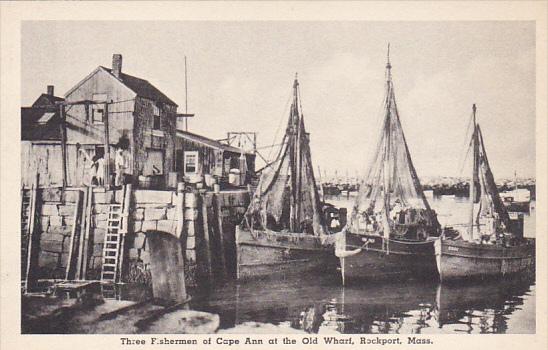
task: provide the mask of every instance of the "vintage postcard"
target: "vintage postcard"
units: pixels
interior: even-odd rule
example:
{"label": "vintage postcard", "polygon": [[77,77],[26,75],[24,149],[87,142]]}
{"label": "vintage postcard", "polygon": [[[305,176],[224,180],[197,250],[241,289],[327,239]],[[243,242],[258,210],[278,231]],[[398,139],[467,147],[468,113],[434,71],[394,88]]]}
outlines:
{"label": "vintage postcard", "polygon": [[547,345],[546,302],[546,117],[547,2],[164,2],[2,3],[2,128],[2,255],[2,348],[59,349],[174,346],[192,349],[267,349],[405,348],[418,345],[428,348],[472,347],[542,349]]}

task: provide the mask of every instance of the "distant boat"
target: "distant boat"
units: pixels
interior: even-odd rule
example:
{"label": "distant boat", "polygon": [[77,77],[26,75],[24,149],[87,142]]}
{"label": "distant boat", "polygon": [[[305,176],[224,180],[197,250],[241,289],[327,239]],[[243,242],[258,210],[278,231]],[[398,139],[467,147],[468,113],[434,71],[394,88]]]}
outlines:
{"label": "distant boat", "polygon": [[414,276],[415,277],[437,278],[436,264],[433,244],[440,232],[440,225],[423,192],[419,179],[415,170],[403,131],[396,103],[391,73],[391,65],[389,59],[386,68],[386,94],[384,104],[384,119],[381,133],[377,148],[367,174],[363,180],[348,224],[338,236],[335,253],[339,257],[343,284],[351,280],[391,277],[397,279]]}
{"label": "distant boat", "polygon": [[304,118],[300,109],[299,82],[295,79],[293,87],[293,101],[287,126],[278,157],[263,170],[256,190],[242,222],[236,229],[237,267],[237,278],[241,279],[278,274],[291,274],[311,270],[327,272],[331,268],[335,271],[337,261],[333,254],[333,244],[327,244],[328,229],[314,175],[309,144],[309,135],[305,129]]}
{"label": "distant boat", "polygon": [[500,195],[504,205],[506,206],[508,211],[517,212],[529,212],[530,208],[531,194],[529,190],[524,188],[516,188],[516,189],[508,191],[501,192]]}
{"label": "distant boat", "polygon": [[455,235],[444,232],[441,238],[435,245],[438,270],[442,280],[465,278],[484,278],[496,276],[504,276],[522,272],[530,269],[534,266],[535,256],[535,240],[523,238],[523,216],[518,220],[511,219],[499,195],[487,157],[481,130],[476,121],[476,106],[473,104],[473,130],[470,145],[472,152],[472,159],[470,187],[470,224],[466,236]]}

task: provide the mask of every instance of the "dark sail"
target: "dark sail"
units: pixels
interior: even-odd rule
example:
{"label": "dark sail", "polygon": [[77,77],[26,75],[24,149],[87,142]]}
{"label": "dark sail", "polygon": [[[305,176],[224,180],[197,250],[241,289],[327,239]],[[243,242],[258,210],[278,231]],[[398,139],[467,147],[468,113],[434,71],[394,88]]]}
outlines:
{"label": "dark sail", "polygon": [[478,124],[477,127],[477,141],[479,146],[478,153],[478,170],[477,170],[479,182],[480,208],[478,212],[478,221],[480,216],[491,216],[496,214],[506,228],[510,228],[510,219],[507,211],[501,199],[488,161],[481,130]]}
{"label": "dark sail", "polygon": [[312,165],[308,134],[305,129],[304,119],[300,111],[299,90],[299,84],[295,79],[293,101],[286,130],[278,156],[272,163],[263,170],[258,186],[246,214],[245,222],[250,229],[255,229],[292,232],[299,233],[303,232],[318,235],[326,234],[325,224],[321,210],[321,205]]}

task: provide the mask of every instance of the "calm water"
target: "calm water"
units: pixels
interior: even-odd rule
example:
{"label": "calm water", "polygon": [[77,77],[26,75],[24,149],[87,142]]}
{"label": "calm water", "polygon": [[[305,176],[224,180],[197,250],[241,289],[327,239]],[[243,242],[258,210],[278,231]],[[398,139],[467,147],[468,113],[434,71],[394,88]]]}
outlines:
{"label": "calm water", "polygon": [[[532,277],[503,281],[464,283],[457,285],[441,285],[436,282],[428,283],[411,281],[404,283],[379,282],[343,288],[336,277],[302,276],[296,279],[273,280],[243,283],[231,282],[194,298],[192,308],[217,313],[221,318],[221,328],[230,329],[236,326],[244,327],[252,322],[268,323],[284,327],[302,330],[312,333],[527,333],[535,333],[535,283]],[[443,197],[428,199],[438,214],[441,225],[458,225],[466,222],[468,205],[465,198]],[[535,214],[533,209],[525,219],[525,236],[535,237],[534,223]],[[341,197],[328,200],[333,204],[349,208],[352,201]],[[246,329],[252,333],[254,329]]]}

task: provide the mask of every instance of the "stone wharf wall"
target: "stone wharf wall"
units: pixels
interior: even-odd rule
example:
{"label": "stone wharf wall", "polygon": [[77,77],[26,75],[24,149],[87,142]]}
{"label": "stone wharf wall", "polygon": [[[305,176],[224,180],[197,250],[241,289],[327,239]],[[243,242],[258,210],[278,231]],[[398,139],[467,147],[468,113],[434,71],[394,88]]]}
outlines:
{"label": "stone wharf wall", "polygon": [[[236,264],[235,241],[235,227],[241,220],[249,203],[249,193],[245,191],[235,191],[214,193],[187,188],[184,194],[185,202],[182,244],[185,254],[185,274],[188,286],[196,286],[201,281],[229,277],[235,274]],[[129,216],[128,232],[126,236],[123,274],[123,282],[150,283],[150,258],[145,232],[149,230],[163,231],[176,235],[177,223],[177,191],[134,190],[132,194]],[[37,227],[35,235],[39,235],[38,256],[37,266],[34,267],[38,278],[64,279],[69,253],[71,236],[75,213],[78,189],[47,188],[39,190],[37,208]],[[107,228],[109,204],[113,202],[121,203],[122,191],[100,191],[94,190],[89,238],[88,264],[87,279],[100,279],[104,238]]]}

